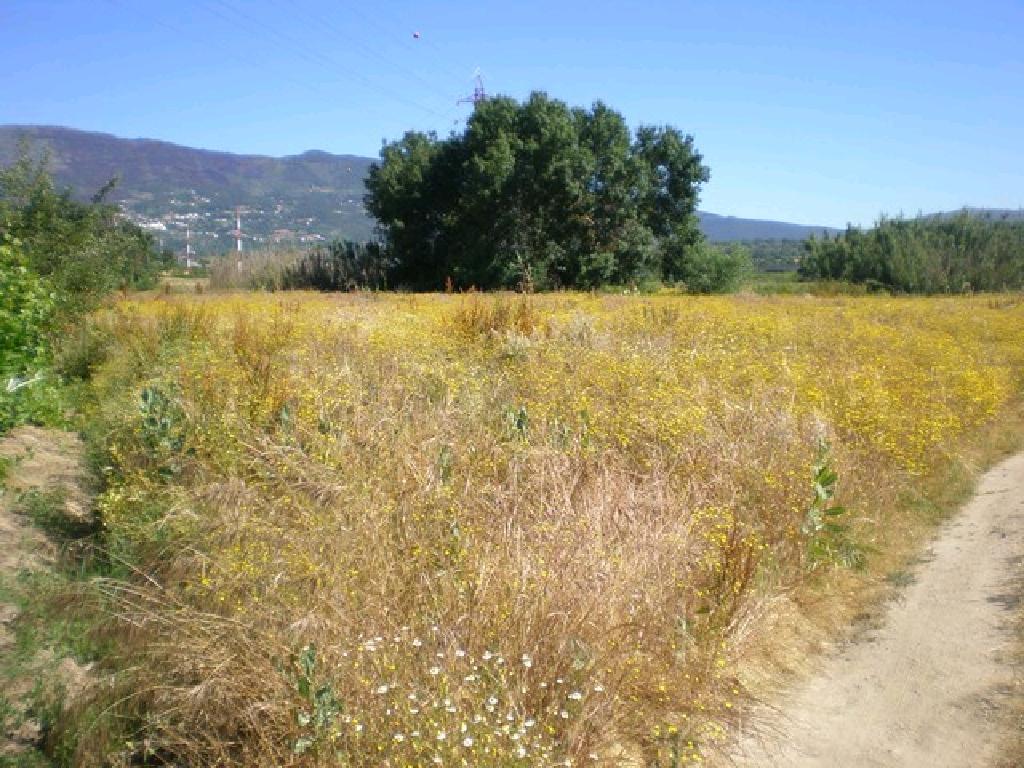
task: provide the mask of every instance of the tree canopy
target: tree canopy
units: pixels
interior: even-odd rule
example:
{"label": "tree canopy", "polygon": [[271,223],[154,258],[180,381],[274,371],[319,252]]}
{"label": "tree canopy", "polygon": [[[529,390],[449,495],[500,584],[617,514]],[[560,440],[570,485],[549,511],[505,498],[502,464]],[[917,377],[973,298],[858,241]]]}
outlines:
{"label": "tree canopy", "polygon": [[695,212],[700,185],[710,177],[690,137],[671,127],[644,126],[631,133],[622,115],[599,102],[590,109],[572,108],[537,91],[525,103],[501,96],[478,103],[463,132],[440,141],[435,134],[414,132],[384,146],[367,179],[366,207],[377,219],[392,261],[394,285],[416,289],[438,289],[450,278],[458,287],[587,287],[607,283],[626,283],[647,278],[682,279],[701,239]]}

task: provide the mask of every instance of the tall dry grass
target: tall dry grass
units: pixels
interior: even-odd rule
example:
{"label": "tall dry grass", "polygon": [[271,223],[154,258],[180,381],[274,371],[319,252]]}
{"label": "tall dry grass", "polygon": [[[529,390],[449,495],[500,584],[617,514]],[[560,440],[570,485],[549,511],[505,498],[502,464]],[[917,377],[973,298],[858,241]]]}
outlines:
{"label": "tall dry grass", "polygon": [[209,269],[210,273],[209,286],[216,291],[261,290],[280,290],[284,272],[298,262],[306,254],[305,250],[294,248],[266,249],[248,251],[241,254],[228,253],[213,260]]}
{"label": "tall dry grass", "polygon": [[[94,379],[97,406],[93,419],[109,487],[100,500],[108,548],[131,572],[96,584],[108,632],[123,654],[110,662],[115,678],[65,727],[80,760],[136,761],[148,750],[189,765],[681,765],[710,760],[725,741],[747,696],[744,662],[763,645],[775,606],[808,585],[846,578],[823,544],[885,550],[901,530],[899,499],[1021,392],[1024,343],[1022,307],[983,300],[713,299],[557,296],[489,297],[291,294],[124,303],[94,320],[116,343]],[[846,508],[839,533],[813,527],[815,465],[837,471],[839,481],[817,497]]]}

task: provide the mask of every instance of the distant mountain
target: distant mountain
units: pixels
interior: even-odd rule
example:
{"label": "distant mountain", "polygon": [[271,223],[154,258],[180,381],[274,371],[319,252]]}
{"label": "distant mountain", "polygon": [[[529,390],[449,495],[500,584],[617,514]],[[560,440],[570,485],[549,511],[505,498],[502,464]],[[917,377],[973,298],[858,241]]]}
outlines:
{"label": "distant mountain", "polygon": [[821,226],[808,226],[768,220],[747,219],[704,212],[698,212],[702,231],[709,240],[719,242],[765,240],[803,240],[813,234],[820,237],[825,232],[833,234],[842,230]]}
{"label": "distant mountain", "polygon": [[35,151],[49,151],[54,179],[83,196],[91,195],[116,175],[120,180],[109,198],[120,204],[130,216],[163,240],[166,247],[183,248],[186,225],[200,254],[233,248],[234,208],[242,207],[242,230],[258,245],[274,241],[303,242],[337,236],[366,240],[372,234],[372,224],[363,207],[363,181],[372,159],[317,151],[279,158],[202,150],[149,139],[124,139],[105,134],[58,127],[0,125],[0,164],[7,165],[18,155],[20,141],[27,139]]}
{"label": "distant mountain", "polygon": [[[155,234],[168,249],[183,250],[187,226],[196,252],[203,255],[233,248],[234,210],[242,208],[242,227],[248,241],[246,247],[309,242],[337,237],[365,240],[372,235],[373,223],[362,205],[364,178],[373,159],[351,155],[335,155],[316,150],[279,158],[195,149],[149,139],[125,139],[106,134],[52,126],[0,125],[0,165],[7,165],[17,157],[20,140],[28,140],[35,151],[49,151],[55,180],[86,198],[116,175],[120,181],[109,198],[120,204],[129,216]],[[699,213],[701,228],[711,241],[796,240],[834,229]]]}

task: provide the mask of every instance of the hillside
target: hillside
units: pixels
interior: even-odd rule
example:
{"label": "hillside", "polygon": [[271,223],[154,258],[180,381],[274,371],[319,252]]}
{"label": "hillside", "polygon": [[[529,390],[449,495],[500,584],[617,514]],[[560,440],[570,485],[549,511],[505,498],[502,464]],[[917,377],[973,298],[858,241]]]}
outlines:
{"label": "hillside", "polygon": [[363,180],[372,159],[315,151],[279,158],[202,150],[149,139],[122,139],[107,134],[44,126],[0,126],[0,164],[6,164],[16,157],[20,140],[26,137],[34,147],[49,150],[55,179],[83,195],[90,195],[115,175],[121,180],[111,195],[132,217],[163,239],[165,246],[177,249],[183,245],[186,224],[191,226],[193,241],[199,253],[214,252],[231,248],[235,206],[243,208],[243,229],[258,246],[272,240],[298,242],[339,235],[355,239],[368,239],[373,228],[362,207]]}
{"label": "hillside", "polygon": [[[183,249],[186,225],[190,227],[195,250],[202,255],[233,248],[234,208],[241,206],[249,247],[275,243],[299,243],[340,236],[359,240],[371,237],[373,224],[362,207],[363,179],[373,158],[314,151],[279,158],[196,149],[150,139],[125,139],[106,134],[53,126],[0,125],[0,164],[10,163],[17,155],[19,143],[24,137],[36,148],[49,150],[55,179],[86,197],[117,175],[121,179],[111,196],[134,220],[150,229],[169,249]],[[826,229],[782,222],[748,219],[700,212],[701,229],[711,241],[800,240]]]}
{"label": "hillside", "polygon": [[819,236],[824,232],[834,233],[841,230],[822,226],[807,226],[777,221],[739,218],[700,211],[698,213],[702,231],[709,240],[718,242],[768,240],[803,240],[813,234]]}

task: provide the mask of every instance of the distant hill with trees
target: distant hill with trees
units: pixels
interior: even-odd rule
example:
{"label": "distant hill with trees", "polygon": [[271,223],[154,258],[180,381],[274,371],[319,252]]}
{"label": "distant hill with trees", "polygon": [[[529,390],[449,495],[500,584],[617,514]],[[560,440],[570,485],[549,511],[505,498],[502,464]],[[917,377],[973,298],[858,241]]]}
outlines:
{"label": "distant hill with trees", "polygon": [[200,253],[214,253],[231,248],[235,206],[244,208],[243,229],[257,246],[279,241],[312,241],[342,237],[358,240],[370,239],[373,226],[363,207],[363,181],[372,159],[314,151],[280,158],[196,149],[148,139],[124,139],[105,134],[58,127],[0,125],[0,167],[16,160],[21,142],[28,141],[36,152],[48,152],[54,181],[86,197],[114,177],[119,179],[108,199],[121,205],[134,219],[164,241],[165,246],[177,250],[183,247],[186,224],[190,226],[193,243]]}
{"label": "distant hill with trees", "polygon": [[[281,158],[201,150],[149,139],[124,139],[107,134],[62,127],[27,125],[0,125],[0,167],[16,161],[21,140],[27,140],[39,151],[49,151],[54,182],[88,196],[116,175],[120,179],[108,198],[122,205],[139,223],[147,224],[167,248],[182,249],[186,222],[193,222],[192,241],[201,253],[214,253],[231,247],[232,212],[237,205],[246,208],[242,228],[261,242],[332,239],[366,240],[373,235],[373,222],[363,207],[363,182],[373,158],[314,151]],[[800,240],[828,229],[764,220],[754,220],[697,211],[700,230],[713,242],[764,240]]]}
{"label": "distant hill with trees", "polygon": [[704,212],[699,212],[700,226],[706,237],[713,242],[743,241],[747,242],[767,240],[784,241],[801,241],[812,235],[836,234],[840,229],[821,226],[810,226],[767,220],[749,219]]}

